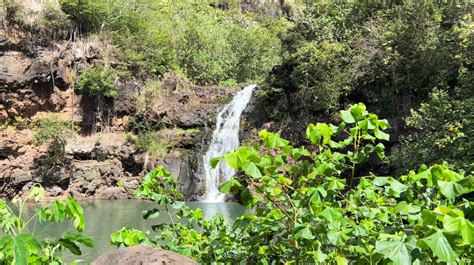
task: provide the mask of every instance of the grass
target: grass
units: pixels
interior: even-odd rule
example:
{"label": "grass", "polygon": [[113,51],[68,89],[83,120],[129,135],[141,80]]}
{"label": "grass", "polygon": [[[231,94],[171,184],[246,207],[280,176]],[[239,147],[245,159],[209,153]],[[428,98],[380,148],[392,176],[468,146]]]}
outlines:
{"label": "grass", "polygon": [[153,158],[157,159],[162,158],[166,155],[171,147],[169,142],[159,137],[157,133],[153,132],[145,132],[147,133],[142,133],[138,135],[136,139],[134,139],[134,143],[139,150],[146,152]]}
{"label": "grass", "polygon": [[145,112],[152,107],[155,102],[167,96],[167,91],[163,90],[161,87],[161,81],[158,79],[151,79],[147,81],[146,80],[145,86],[143,90],[139,92],[135,99],[135,103],[137,104],[137,109],[142,112]]}

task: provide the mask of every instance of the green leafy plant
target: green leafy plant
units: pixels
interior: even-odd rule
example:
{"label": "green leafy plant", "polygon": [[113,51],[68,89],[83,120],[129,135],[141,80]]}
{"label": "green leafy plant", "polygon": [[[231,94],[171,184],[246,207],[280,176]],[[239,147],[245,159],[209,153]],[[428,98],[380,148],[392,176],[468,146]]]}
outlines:
{"label": "green leafy plant", "polygon": [[64,32],[68,32],[72,28],[72,24],[67,15],[59,9],[56,8],[48,4],[43,11],[42,17],[38,24],[44,29],[42,30],[53,34],[53,39],[59,33]]}
{"label": "green leafy plant", "polygon": [[75,81],[75,88],[78,92],[87,94],[91,96],[110,98],[115,98],[119,94],[114,84],[114,81],[117,75],[116,71],[109,68],[105,68],[101,66],[93,66],[85,69],[81,73]]}
{"label": "green leafy plant", "polygon": [[88,0],[60,0],[61,9],[64,13],[68,15],[69,19],[75,23],[83,32],[88,32],[93,31],[99,29],[106,18],[107,14],[100,2]]}
{"label": "green leafy plant", "polygon": [[[85,227],[84,215],[82,207],[78,204],[72,198],[68,198],[66,202],[55,201],[45,207],[37,207],[35,213],[30,216],[26,216],[24,212],[28,200],[33,200],[37,202],[43,198],[45,193],[44,189],[39,185],[34,185],[23,198],[18,199],[13,203],[18,205],[18,211],[14,211],[5,201],[0,200],[0,230],[4,233],[0,238],[0,262],[3,264],[16,264],[20,265],[33,264],[61,264],[62,260],[59,254],[67,250],[76,255],[81,255],[81,250],[79,245],[83,245],[87,247],[93,247],[94,243],[91,239],[81,234]],[[74,227],[77,232],[65,231],[61,237],[52,239],[49,238],[43,239],[36,238],[34,234],[29,231],[29,225],[33,222],[62,222],[65,220],[69,220],[73,221]]]}
{"label": "green leafy plant", "polygon": [[62,120],[56,117],[50,118],[43,118],[35,121],[33,127],[34,133],[33,140],[36,145],[46,144],[45,143],[49,144],[49,149],[51,161],[54,163],[60,163],[64,161],[65,157],[65,147],[68,139],[77,131],[78,131],[78,127],[70,121]]}
{"label": "green leafy plant", "polygon": [[[363,104],[359,103],[340,113],[341,123],[337,126],[325,123],[309,124],[306,135],[312,146],[307,148],[295,147],[277,134],[266,131],[260,132],[261,146],[242,146],[233,152],[212,160],[213,167],[223,161],[242,174],[221,185],[221,191],[227,194],[238,194],[241,202],[252,210],[239,218],[230,227],[219,214],[210,220],[202,219],[201,210],[191,210],[178,201],[182,198],[171,175],[161,167],[146,175],[135,195],[156,201],[161,207],[144,213],[144,218],[152,218],[164,211],[169,213],[168,204],[175,208],[178,222],[156,224],[152,228],[160,234],[155,237],[145,234],[137,240],[129,240],[133,244],[144,243],[178,252],[204,263],[229,263],[296,264],[317,263],[356,264],[367,263],[372,264],[451,263],[468,264],[472,262],[474,227],[472,222],[474,205],[466,196],[474,191],[474,178],[457,173],[445,165],[421,166],[418,171],[396,178],[388,176],[379,177],[372,174],[359,177],[354,172],[366,161],[373,156],[384,158],[384,147],[381,141],[388,140],[388,122],[368,112]],[[133,230],[123,230],[114,236],[115,245],[128,245],[123,239],[132,236]]]}

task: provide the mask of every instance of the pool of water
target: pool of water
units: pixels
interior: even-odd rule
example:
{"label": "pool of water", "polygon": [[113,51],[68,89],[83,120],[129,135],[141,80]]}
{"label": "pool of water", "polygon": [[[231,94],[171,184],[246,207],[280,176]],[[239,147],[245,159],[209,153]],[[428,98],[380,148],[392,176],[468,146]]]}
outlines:
{"label": "pool of water", "polygon": [[[64,260],[67,262],[78,259],[90,262],[108,250],[116,248],[110,245],[109,240],[112,233],[126,226],[145,231],[149,231],[152,224],[169,221],[169,217],[165,214],[161,214],[158,219],[148,220],[143,220],[142,215],[142,211],[152,209],[156,204],[150,201],[132,200],[98,200],[87,202],[79,202],[84,209],[86,224],[84,234],[93,238],[96,246],[92,249],[83,247],[81,256],[77,256],[67,252],[64,256]],[[216,203],[188,202],[187,205],[193,208],[202,208],[204,217],[209,218],[218,213],[223,214],[230,223],[245,212],[245,208],[241,205],[237,203]],[[67,230],[73,231],[74,229],[71,223],[66,222],[57,224],[33,224],[31,228],[38,237],[49,237],[58,236]],[[31,205],[30,210],[34,209]]]}

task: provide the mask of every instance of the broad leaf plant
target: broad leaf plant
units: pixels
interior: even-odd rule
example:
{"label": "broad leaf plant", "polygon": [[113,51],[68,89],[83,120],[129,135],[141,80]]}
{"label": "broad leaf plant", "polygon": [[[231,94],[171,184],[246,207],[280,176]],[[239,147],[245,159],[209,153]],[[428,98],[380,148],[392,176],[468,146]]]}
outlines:
{"label": "broad leaf plant", "polygon": [[221,186],[221,192],[235,195],[249,210],[230,226],[220,214],[208,220],[203,218],[201,209],[192,210],[181,202],[182,196],[178,191],[176,183],[169,172],[160,167],[146,175],[135,195],[157,201],[161,207],[144,213],[144,218],[152,218],[164,211],[170,214],[169,205],[176,211],[177,219],[153,226],[156,236],[128,228],[113,234],[112,242],[120,247],[142,243],[167,249],[189,256],[202,263],[257,264],[472,264],[474,255],[474,203],[471,196],[474,190],[474,177],[456,172],[447,165],[420,166],[418,170],[399,177],[369,175],[360,177],[358,170],[367,160],[376,157],[384,160],[384,146],[382,142],[389,140],[388,122],[367,111],[364,104],[359,103],[340,113],[341,122],[338,126],[325,123],[310,124],[307,129],[307,137],[311,144],[307,147],[295,147],[277,134],[263,130],[259,135],[262,145],[243,146],[212,161],[212,166],[225,162],[239,173]]}

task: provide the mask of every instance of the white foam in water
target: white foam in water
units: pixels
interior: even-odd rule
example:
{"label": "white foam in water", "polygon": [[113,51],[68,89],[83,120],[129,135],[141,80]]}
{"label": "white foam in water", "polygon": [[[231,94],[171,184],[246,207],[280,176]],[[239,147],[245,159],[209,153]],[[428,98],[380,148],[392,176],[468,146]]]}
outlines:
{"label": "white foam in water", "polygon": [[212,140],[207,152],[203,157],[203,166],[206,188],[202,201],[207,202],[223,202],[225,195],[218,190],[220,184],[229,180],[236,172],[223,161],[218,164],[215,169],[212,169],[210,162],[212,158],[221,156],[234,150],[239,144],[240,117],[247,105],[252,95],[253,91],[257,85],[254,84],[246,87],[235,95],[230,103],[224,106],[217,116],[216,129],[214,130]]}

